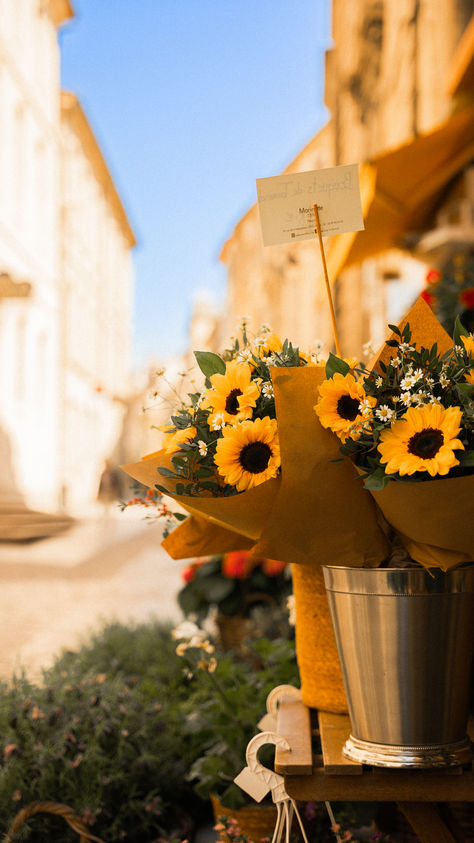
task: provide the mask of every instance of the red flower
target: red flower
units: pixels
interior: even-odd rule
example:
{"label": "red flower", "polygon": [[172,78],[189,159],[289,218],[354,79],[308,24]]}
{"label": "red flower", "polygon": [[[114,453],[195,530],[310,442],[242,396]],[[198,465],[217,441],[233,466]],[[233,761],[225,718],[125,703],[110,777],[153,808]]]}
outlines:
{"label": "red flower", "polygon": [[181,572],[181,576],[184,582],[187,583],[191,582],[195,578],[196,564],[190,564]]}
{"label": "red flower", "polygon": [[254,567],[255,562],[251,560],[249,551],[236,551],[225,554],[222,563],[222,575],[229,578],[246,579],[250,571]]}
{"label": "red flower", "polygon": [[428,290],[423,290],[420,295],[423,300],[432,308],[434,304],[436,299],[434,295]]}
{"label": "red flower", "polygon": [[459,296],[459,300],[466,308],[470,309],[474,309],[474,287],[470,287],[460,292]]}
{"label": "red flower", "polygon": [[270,577],[275,576],[279,576],[283,572],[285,568],[287,563],[279,560],[265,559],[262,563],[262,568],[265,574]]}
{"label": "red flower", "polygon": [[430,269],[427,273],[426,278],[426,280],[425,278],[427,284],[434,284],[438,282],[441,278],[442,277],[442,273],[437,270],[433,269]]}

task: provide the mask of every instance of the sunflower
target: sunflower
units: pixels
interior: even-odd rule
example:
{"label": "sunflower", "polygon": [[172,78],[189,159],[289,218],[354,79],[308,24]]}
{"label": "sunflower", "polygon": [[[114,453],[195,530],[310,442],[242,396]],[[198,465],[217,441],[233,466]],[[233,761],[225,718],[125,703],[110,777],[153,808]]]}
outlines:
{"label": "sunflower", "polygon": [[212,387],[201,401],[201,406],[205,409],[211,409],[213,412],[209,418],[209,424],[212,429],[213,417],[217,414],[222,414],[223,422],[233,424],[251,418],[257,400],[260,394],[259,379],[251,380],[252,369],[246,362],[230,361],[226,366],[225,374],[213,374],[210,379]]}
{"label": "sunflower", "polygon": [[244,491],[260,484],[271,478],[276,476],[280,463],[280,453],[276,420],[265,417],[254,421],[248,420],[238,424],[226,427],[221,438],[217,441],[215,461],[218,471],[224,478],[226,483],[236,487],[237,491]]}
{"label": "sunflower", "polygon": [[197,432],[195,427],[187,427],[189,428],[175,430],[174,425],[166,425],[162,430],[165,434],[165,438],[163,442],[163,448],[166,454],[172,454],[180,450],[180,445],[187,443],[193,440]]}
{"label": "sunflower", "polygon": [[[376,399],[366,394],[362,385],[358,383],[352,374],[335,373],[332,378],[328,379],[322,383],[319,389],[320,396],[314,408],[322,426],[331,429],[343,442],[350,435],[355,439],[357,435],[351,434],[351,429],[370,418],[370,409],[376,405]],[[359,405],[364,402],[367,410],[361,413]]]}
{"label": "sunflower", "polygon": [[426,405],[418,408],[409,408],[401,418],[392,424],[391,428],[383,431],[380,436],[380,441],[377,447],[381,455],[381,463],[386,464],[385,473],[390,474],[410,475],[420,471],[426,471],[432,476],[448,474],[451,468],[459,464],[459,460],[454,455],[454,449],[464,449],[462,442],[456,438],[460,430],[462,411],[459,407],[450,407],[446,409],[438,405]]}

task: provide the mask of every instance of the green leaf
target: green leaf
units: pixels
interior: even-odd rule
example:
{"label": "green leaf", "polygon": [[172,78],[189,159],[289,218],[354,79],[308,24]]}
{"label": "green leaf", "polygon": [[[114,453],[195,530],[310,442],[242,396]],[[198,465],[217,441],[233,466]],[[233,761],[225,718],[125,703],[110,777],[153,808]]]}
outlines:
{"label": "green leaf", "polygon": [[454,388],[455,393],[456,392],[462,402],[468,399],[468,400],[472,398],[474,391],[474,385],[465,382],[457,384]]}
{"label": "green leaf", "polygon": [[189,516],[187,514],[178,512],[172,512],[173,515],[176,520],[180,521],[187,520],[185,519]]}
{"label": "green leaf", "polygon": [[364,484],[364,488],[373,491],[382,490],[386,486],[390,479],[389,477],[382,468],[378,468],[377,470],[370,475],[367,479]]}
{"label": "green leaf", "polygon": [[459,453],[457,451],[456,455],[459,459],[461,466],[469,467],[474,465],[474,451],[470,450],[472,451],[467,451]]}
{"label": "green leaf", "polygon": [[193,613],[199,613],[208,609],[208,602],[203,597],[195,588],[193,582],[192,582],[185,585],[178,594],[177,597],[178,603],[184,614],[187,615]]}
{"label": "green leaf", "polygon": [[[179,476],[174,472],[167,468],[163,467],[158,467],[158,471],[162,476],[166,477],[175,478]],[[169,494],[169,492],[166,493]]]}
{"label": "green leaf", "polygon": [[195,351],[194,354],[199,367],[202,372],[207,378],[217,373],[224,374],[227,366],[221,357],[211,352]]}
{"label": "green leaf", "polygon": [[350,366],[343,360],[330,352],[325,368],[326,378],[332,378],[335,373],[340,373],[344,376],[350,372]]}
{"label": "green leaf", "polygon": [[462,336],[468,337],[469,333],[465,327],[461,323],[459,316],[456,317],[453,335],[453,340],[455,345],[459,345],[464,348],[461,338]]}
{"label": "green leaf", "polygon": [[235,582],[231,579],[225,579],[220,576],[211,575],[211,576],[200,578],[195,578],[194,583],[196,588],[202,596],[210,602],[218,603],[230,594],[235,589]]}
{"label": "green leaf", "polygon": [[394,333],[398,336],[402,336],[398,327],[392,324],[388,323],[388,328]]}

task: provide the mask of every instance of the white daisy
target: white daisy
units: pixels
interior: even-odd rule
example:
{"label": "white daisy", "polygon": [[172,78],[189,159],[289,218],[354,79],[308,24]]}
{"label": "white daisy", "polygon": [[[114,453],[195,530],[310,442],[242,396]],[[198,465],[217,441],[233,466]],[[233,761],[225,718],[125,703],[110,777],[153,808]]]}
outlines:
{"label": "white daisy", "polygon": [[395,414],[393,410],[386,405],[382,405],[376,409],[375,414],[379,420],[384,421],[390,421]]}
{"label": "white daisy", "polygon": [[267,381],[263,383],[262,389],[262,393],[264,397],[268,399],[273,397],[274,393],[273,390],[273,386],[271,382]]}
{"label": "white daisy", "polygon": [[206,443],[202,440],[199,440],[197,444],[198,444],[198,450],[199,454],[203,457],[207,455],[208,451],[208,447]]}
{"label": "white daisy", "polygon": [[217,431],[222,430],[225,426],[225,420],[223,412],[217,412],[212,418],[210,422],[210,430]]}

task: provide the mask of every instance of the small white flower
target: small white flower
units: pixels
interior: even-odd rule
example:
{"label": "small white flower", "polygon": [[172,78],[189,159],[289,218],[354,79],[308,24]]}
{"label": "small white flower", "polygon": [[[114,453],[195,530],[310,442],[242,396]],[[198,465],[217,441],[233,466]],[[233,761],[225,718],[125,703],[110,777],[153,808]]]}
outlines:
{"label": "small white flower", "polygon": [[214,414],[210,423],[210,430],[217,431],[222,430],[225,426],[225,421],[224,414],[221,412]]}
{"label": "small white flower", "polygon": [[390,363],[392,366],[392,367],[397,368],[400,366],[401,362],[400,358],[398,356],[394,356],[396,357],[391,358]]}
{"label": "small white flower", "polygon": [[198,636],[200,641],[205,637],[205,633],[194,623],[186,620],[181,623],[176,628],[172,629],[171,633],[173,640],[187,639],[191,639]]}
{"label": "small white flower", "polygon": [[440,376],[439,381],[440,385],[444,388],[448,387],[450,383],[450,379],[443,373],[441,373]]}
{"label": "small white flower", "polygon": [[382,405],[376,409],[375,414],[379,420],[384,421],[390,421],[395,414],[393,410],[386,405]]}
{"label": "small white flower", "polygon": [[273,353],[268,356],[260,358],[262,362],[269,366],[273,366],[277,357]]}
{"label": "small white flower", "polygon": [[431,395],[429,403],[432,404],[440,406],[442,406],[442,403],[441,398],[433,395]]}
{"label": "small white flower", "polygon": [[366,398],[359,403],[359,407],[358,408],[360,413],[364,416],[368,415],[372,413],[372,408],[368,399]]}
{"label": "small white flower", "polygon": [[465,348],[461,346],[457,345],[455,345],[454,348],[455,353],[458,355],[463,355],[465,352]]}
{"label": "small white flower", "polygon": [[383,382],[383,378],[380,376],[378,376],[375,381],[375,384],[377,388],[380,388],[382,386]]}
{"label": "small white flower", "polygon": [[414,351],[414,346],[404,342],[403,342],[399,344],[399,350],[403,353],[405,353],[409,351]]}
{"label": "small white flower", "polygon": [[251,349],[243,349],[238,352],[237,357],[238,361],[243,362],[250,362],[252,358],[252,354],[250,350]]}
{"label": "small white flower", "polygon": [[264,397],[268,399],[272,398],[274,394],[273,390],[273,386],[271,382],[267,381],[263,383],[262,389],[262,393]]}
{"label": "small white flower", "polygon": [[405,392],[401,397],[401,401],[404,405],[409,407],[413,402],[413,397],[411,393],[409,392]]}
{"label": "small white flower", "polygon": [[415,380],[415,382],[417,382],[421,379],[423,378],[423,370],[419,368],[420,369],[416,369],[413,373],[413,377]]}
{"label": "small white flower", "polygon": [[431,377],[426,377],[425,380],[426,385],[429,387],[433,387],[433,386],[435,382],[433,378]]}
{"label": "small white flower", "polygon": [[392,403],[396,404],[400,401],[400,397],[395,395],[391,397]]}
{"label": "small white flower", "polygon": [[202,440],[198,440],[198,451],[200,456],[204,457],[207,455],[208,451],[208,447],[206,443]]}
{"label": "small white flower", "polygon": [[266,345],[267,341],[266,337],[265,337],[260,336],[255,338],[254,343],[254,344],[258,349],[263,347]]}
{"label": "small white flower", "polygon": [[412,375],[407,375],[400,381],[400,386],[403,391],[407,391],[413,388],[417,384],[417,379]]}
{"label": "small white flower", "polygon": [[365,357],[369,357],[375,354],[375,348],[373,341],[369,341],[362,345],[362,352]]}
{"label": "small white flower", "polygon": [[263,323],[260,329],[261,333],[272,333],[272,329],[270,325],[267,324],[269,323]]}
{"label": "small white flower", "polygon": [[428,398],[428,395],[426,391],[421,390],[419,391],[413,395],[413,402],[416,406],[420,406],[426,403]]}

